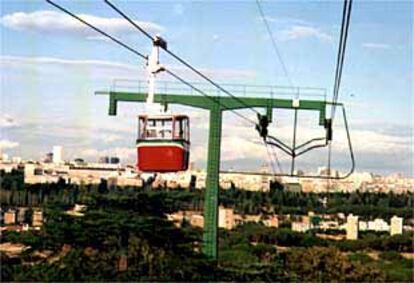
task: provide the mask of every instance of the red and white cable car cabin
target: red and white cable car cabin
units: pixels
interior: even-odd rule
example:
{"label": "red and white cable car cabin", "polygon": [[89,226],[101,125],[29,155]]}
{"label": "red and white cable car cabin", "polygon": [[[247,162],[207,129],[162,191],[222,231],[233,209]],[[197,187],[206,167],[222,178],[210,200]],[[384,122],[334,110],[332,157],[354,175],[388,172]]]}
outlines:
{"label": "red and white cable car cabin", "polygon": [[184,115],[169,115],[162,114],[158,115],[139,115],[138,120],[137,157],[137,169],[144,172],[174,172],[187,170],[189,161],[189,147],[190,143],[189,122],[188,116]]}

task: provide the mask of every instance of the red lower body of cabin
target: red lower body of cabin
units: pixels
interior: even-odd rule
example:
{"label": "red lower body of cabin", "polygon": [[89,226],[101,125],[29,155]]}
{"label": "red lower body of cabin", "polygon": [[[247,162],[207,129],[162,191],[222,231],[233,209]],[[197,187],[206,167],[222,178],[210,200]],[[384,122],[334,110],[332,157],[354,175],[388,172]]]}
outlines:
{"label": "red lower body of cabin", "polygon": [[179,144],[150,144],[144,143],[137,145],[137,167],[139,171],[148,172],[171,172],[182,171],[187,170],[188,166],[188,150],[185,150],[183,146]]}

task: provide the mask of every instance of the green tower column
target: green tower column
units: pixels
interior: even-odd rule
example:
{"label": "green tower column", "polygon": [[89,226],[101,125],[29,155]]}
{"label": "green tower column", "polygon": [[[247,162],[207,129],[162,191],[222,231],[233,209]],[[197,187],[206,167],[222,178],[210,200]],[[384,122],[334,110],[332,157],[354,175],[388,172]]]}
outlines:
{"label": "green tower column", "polygon": [[219,105],[215,104],[210,110],[209,125],[209,129],[208,152],[206,185],[204,203],[204,223],[203,246],[203,253],[211,259],[216,260],[217,258],[217,249],[218,211],[219,183],[220,159],[221,138],[222,120],[222,112]]}

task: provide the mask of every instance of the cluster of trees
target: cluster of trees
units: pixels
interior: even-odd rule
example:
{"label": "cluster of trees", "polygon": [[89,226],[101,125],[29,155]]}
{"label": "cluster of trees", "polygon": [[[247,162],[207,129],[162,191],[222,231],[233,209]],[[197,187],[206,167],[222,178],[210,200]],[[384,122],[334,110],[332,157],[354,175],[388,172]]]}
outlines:
{"label": "cluster of trees", "polygon": [[395,215],[407,218],[414,218],[414,194],[410,193],[405,194],[357,192],[347,193],[324,193],[318,194],[314,193],[292,192],[272,188],[269,192],[253,192],[234,188],[227,190],[222,190],[220,196],[220,201],[224,206],[234,208],[237,212],[245,214],[271,213],[304,215],[309,211],[313,211],[317,213],[326,213],[328,214],[342,212],[346,214],[351,213],[368,218],[373,218],[378,217],[387,219]]}
{"label": "cluster of trees", "polygon": [[[46,224],[40,232],[19,233],[20,237],[14,233],[6,232],[2,240],[30,244],[32,249],[24,254],[17,262],[3,256],[2,267],[2,280],[7,281],[118,281],[146,281],[187,280],[196,281],[205,280],[214,274],[214,265],[202,256],[196,249],[199,244],[199,232],[185,229],[179,229],[166,219],[164,212],[173,210],[175,204],[164,201],[163,192],[141,192],[133,195],[122,195],[114,193],[98,194],[92,194],[87,202],[88,212],[82,217],[75,217],[64,214],[67,204],[60,205],[56,204],[50,205],[45,209]],[[40,252],[51,251],[56,260],[52,261],[35,257],[36,251]],[[32,266],[27,262],[37,262]]]}
{"label": "cluster of trees", "polygon": [[[271,240],[264,238],[266,232],[277,231],[255,224],[241,226],[233,231],[220,231],[218,263],[210,261],[201,254],[201,230],[186,226],[179,229],[166,219],[165,212],[176,211],[180,202],[186,203],[188,195],[173,193],[174,197],[168,196],[173,192],[157,191],[137,191],[123,194],[112,192],[90,194],[85,204],[89,205],[84,217],[75,217],[64,214],[67,204],[50,204],[45,209],[46,223],[42,230],[19,233],[6,232],[2,240],[23,243],[32,247],[19,258],[9,258],[3,254],[1,275],[3,281],[172,281],[313,281],[321,279],[363,281],[369,281],[373,278],[383,278],[383,274],[374,267],[365,267],[357,262],[352,262],[333,247],[313,247],[303,250],[295,248],[284,254],[279,253]],[[319,273],[310,273],[309,259],[299,255],[310,252],[318,262]],[[285,244],[298,239],[283,230],[277,236],[277,244]],[[46,259],[38,255],[47,252],[53,254]]]}
{"label": "cluster of trees", "polygon": [[24,171],[21,169],[12,169],[11,173],[7,173],[3,170],[0,170],[0,188],[11,189],[20,189],[24,188]]}
{"label": "cluster of trees", "polygon": [[297,248],[287,254],[287,264],[288,270],[294,274],[300,274],[300,281],[309,282],[322,282],[326,281],[335,282],[385,282],[386,278],[385,274],[373,263],[367,264],[363,264],[357,261],[352,261],[337,249],[335,248],[312,247],[307,249],[301,248]]}
{"label": "cluster of trees", "polygon": [[64,180],[62,179],[55,183],[37,184],[24,184],[24,171],[13,169],[10,173],[6,173],[0,169],[0,203],[4,206],[41,206],[44,204],[56,202],[59,203],[65,203],[69,205],[73,204],[79,199],[80,187],[73,184],[66,184]]}
{"label": "cluster of trees", "polygon": [[231,237],[235,237],[234,232],[241,238],[245,239],[250,242],[270,245],[274,246],[291,247],[333,247],[345,252],[353,252],[370,250],[384,252],[393,251],[414,253],[414,248],[413,243],[414,233],[408,232],[401,235],[397,235],[389,236],[388,234],[378,235],[374,233],[367,233],[362,235],[361,239],[355,240],[345,240],[339,241],[320,238],[316,236],[314,231],[303,233],[292,231],[291,229],[283,228],[276,229],[267,227],[261,224],[255,223],[249,223],[237,227],[230,232],[223,231],[223,233],[230,233]]}

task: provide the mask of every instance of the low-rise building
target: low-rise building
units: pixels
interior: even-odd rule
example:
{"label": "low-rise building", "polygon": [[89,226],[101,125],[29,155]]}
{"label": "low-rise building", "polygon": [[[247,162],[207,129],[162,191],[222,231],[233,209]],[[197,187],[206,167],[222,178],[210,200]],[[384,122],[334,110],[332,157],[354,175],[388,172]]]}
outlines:
{"label": "low-rise building", "polygon": [[190,218],[190,224],[195,227],[203,228],[204,226],[204,217],[201,215],[192,215]]}
{"label": "low-rise building", "polygon": [[279,227],[279,223],[278,216],[276,215],[272,215],[270,216],[266,219],[263,220],[263,224],[268,227],[278,228]]}
{"label": "low-rise building", "polygon": [[33,212],[32,219],[32,226],[35,227],[41,227],[43,224],[43,212],[40,210],[36,210]]}
{"label": "low-rise building", "polygon": [[390,230],[390,226],[389,225],[385,220],[378,218],[377,218],[372,221],[368,221],[367,224],[367,230],[369,230],[379,232],[387,232]]}
{"label": "low-rise building", "polygon": [[322,229],[323,230],[339,230],[339,223],[337,221],[331,220],[329,221],[321,221],[319,224],[318,228]]}
{"label": "low-rise building", "polygon": [[9,209],[11,210],[6,211],[4,214],[4,224],[7,225],[12,225],[16,223],[16,212],[17,211]]}
{"label": "low-rise building", "polygon": [[291,227],[293,231],[300,232],[306,232],[311,229],[311,224],[308,222],[302,222],[294,221],[296,222],[292,222],[292,227]]}
{"label": "low-rise building", "polygon": [[359,221],[359,231],[364,231],[368,230],[368,226],[367,221]]}

